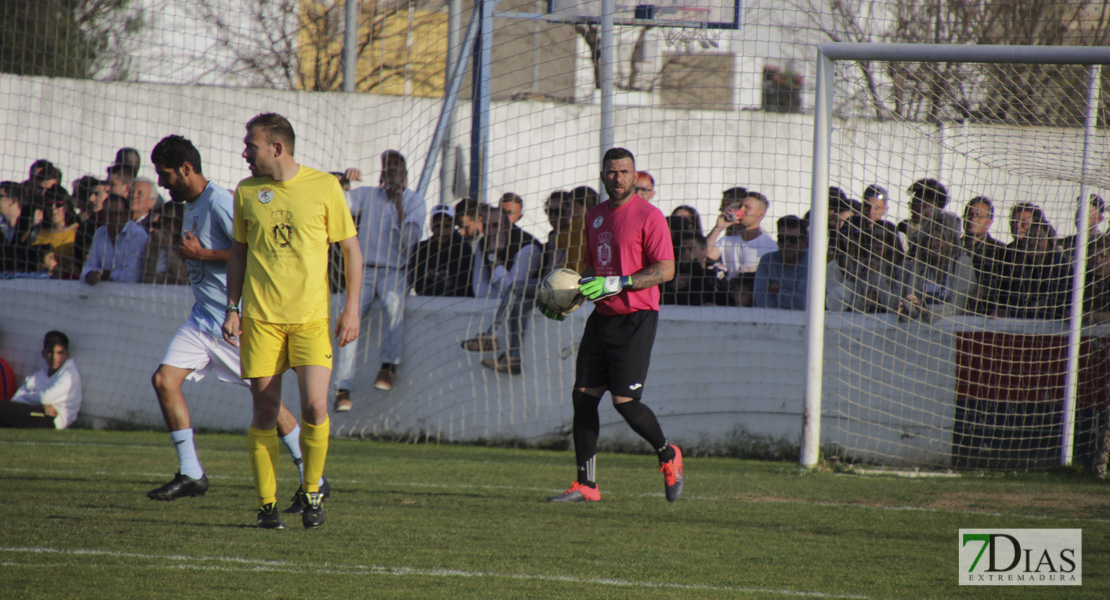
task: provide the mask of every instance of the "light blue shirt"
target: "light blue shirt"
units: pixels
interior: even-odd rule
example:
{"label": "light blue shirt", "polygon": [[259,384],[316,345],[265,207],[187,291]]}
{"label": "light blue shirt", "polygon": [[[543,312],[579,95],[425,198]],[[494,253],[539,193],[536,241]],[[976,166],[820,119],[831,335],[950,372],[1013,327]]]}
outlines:
{"label": "light blue shirt", "polygon": [[[796,265],[788,267],[784,265],[782,250],[777,250],[762,256],[757,269],[753,289],[753,303],[755,307],[805,311],[808,279],[808,253],[803,251]],[[771,283],[779,283],[779,290],[775,293],[769,292]]]}
{"label": "light blue shirt", "polygon": [[420,239],[426,216],[425,200],[413,190],[405,189],[402,196],[402,205],[405,215],[402,226],[397,223],[397,211],[383,187],[360,187],[345,193],[353,217],[358,221],[359,237],[365,265],[400,269],[406,267],[413,247]]}
{"label": "light blue shirt", "polygon": [[83,282],[89,272],[106,270],[110,272],[109,280],[114,282],[141,283],[143,262],[148,235],[139,225],[130,221],[124,225],[114,242],[110,239],[105,226],[98,227],[94,235],[90,250],[80,277]]}
{"label": "light blue shirt", "polygon": [[[183,228],[196,237],[203,248],[215,250],[226,250],[232,247],[233,209],[233,198],[230,191],[210,181],[200,196],[191,202],[186,202]],[[189,319],[202,331],[211,335],[220,336],[227,303],[227,262],[186,260],[195,301]]]}

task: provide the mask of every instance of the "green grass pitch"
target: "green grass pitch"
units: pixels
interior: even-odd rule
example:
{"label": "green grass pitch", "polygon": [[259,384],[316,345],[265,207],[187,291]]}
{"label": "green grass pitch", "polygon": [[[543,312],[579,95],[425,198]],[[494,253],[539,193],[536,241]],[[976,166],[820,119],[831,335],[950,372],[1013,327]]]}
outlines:
{"label": "green grass pitch", "polygon": [[[243,435],[197,435],[197,445],[212,484],[207,496],[162,504],[146,499],[145,492],[171,478],[177,462],[166,433],[140,432],[0,430],[0,506],[0,597],[10,599],[300,598],[543,599],[822,598],[911,599],[938,598],[1110,598],[1110,484],[1074,470],[1035,474],[1001,474],[911,478],[800,471],[794,464],[715,458],[686,458],[686,492],[675,505],[664,501],[662,477],[652,456],[602,453],[596,463],[603,501],[597,504],[548,504],[543,499],[568,487],[574,475],[572,452],[332,440],[327,466],[334,496],[325,504],[329,520],[320,530],[305,531],[294,515],[283,532],[253,528],[256,505]],[[958,587],[957,531],[961,528],[1083,528],[1083,587]],[[284,508],[296,485],[294,466],[284,455],[279,466],[279,496]]]}

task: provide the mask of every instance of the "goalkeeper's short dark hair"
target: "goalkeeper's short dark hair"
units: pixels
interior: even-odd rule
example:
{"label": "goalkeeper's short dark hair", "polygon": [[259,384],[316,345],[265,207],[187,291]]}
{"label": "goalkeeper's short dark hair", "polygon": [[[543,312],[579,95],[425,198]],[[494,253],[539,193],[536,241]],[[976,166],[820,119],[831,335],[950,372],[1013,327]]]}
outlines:
{"label": "goalkeeper's short dark hair", "polygon": [[628,149],[618,147],[608,149],[603,156],[603,165],[611,161],[626,159],[630,159],[635,166],[635,159],[632,153]]}

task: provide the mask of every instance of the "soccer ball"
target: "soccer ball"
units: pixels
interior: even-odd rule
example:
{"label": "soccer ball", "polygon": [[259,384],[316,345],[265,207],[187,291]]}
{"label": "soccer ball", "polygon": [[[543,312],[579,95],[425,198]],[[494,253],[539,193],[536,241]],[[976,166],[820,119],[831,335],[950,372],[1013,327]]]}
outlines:
{"label": "soccer ball", "polygon": [[537,304],[541,309],[565,316],[579,308],[583,303],[585,299],[579,292],[578,280],[582,277],[572,269],[562,268],[549,273],[538,287],[536,296]]}

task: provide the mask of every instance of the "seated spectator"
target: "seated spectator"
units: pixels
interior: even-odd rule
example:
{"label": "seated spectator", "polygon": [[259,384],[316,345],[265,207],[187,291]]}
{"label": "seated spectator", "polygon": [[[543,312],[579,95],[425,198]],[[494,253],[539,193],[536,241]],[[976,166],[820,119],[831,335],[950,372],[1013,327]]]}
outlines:
{"label": "seated spectator", "polygon": [[730,306],[744,307],[754,307],[754,301],[753,297],[755,273],[743,273],[727,281],[730,296],[729,303]]}
{"label": "seated spectator", "polygon": [[108,169],[107,187],[109,194],[115,194],[123,197],[129,200],[131,193],[131,186],[136,176],[135,172],[127,165],[112,164]]}
{"label": "seated spectator", "polygon": [[28,235],[23,229],[28,223],[21,217],[23,213],[23,185],[10,181],[0,182],[0,273],[9,273],[24,272],[29,268],[28,261]]}
{"label": "seated spectator", "polygon": [[728,291],[723,269],[707,269],[705,265],[705,257],[707,249],[706,239],[692,229],[679,232],[675,253],[675,276],[670,280],[660,285],[661,297],[661,304],[692,306],[728,305]]}
{"label": "seated spectator", "polygon": [[74,362],[70,357],[68,336],[58,331],[49,331],[44,338],[42,356],[47,365],[26,379],[9,402],[0,402],[0,427],[19,428],[45,428],[64,429],[71,425],[77,417],[82,401],[81,377]]}
{"label": "seated spectator", "polygon": [[673,210],[670,216],[672,218],[678,217],[687,219],[692,225],[693,231],[700,235],[704,235],[700,215],[696,209],[688,205],[681,205]]}
{"label": "seated spectator", "polygon": [[30,166],[27,179],[21,184],[26,188],[30,189],[32,187],[32,183],[36,176],[48,165],[52,166],[51,162],[44,158],[35,160]]}
{"label": "seated spectator", "polygon": [[124,147],[119,149],[115,155],[114,162],[108,167],[109,173],[114,169],[122,169],[130,173],[131,178],[136,177],[140,171],[141,163],[141,155],[137,149],[129,147]]}
{"label": "seated spectator", "polygon": [[1009,226],[1013,240],[1006,246],[1008,249],[1026,246],[1025,238],[1032,226],[1037,223],[1050,225],[1042,209],[1035,204],[1028,202],[1021,202],[1011,208]]}
{"label": "seated spectator", "polygon": [[1003,261],[1004,272],[1001,279],[998,315],[1024,319],[1056,319],[1063,318],[1070,289],[1070,264],[1058,249],[1055,230],[1040,216],[1033,215],[1028,222],[1020,214],[1014,228],[1020,233],[1005,251]]}
{"label": "seated spectator", "polygon": [[31,180],[30,190],[33,199],[31,203],[38,207],[45,207],[44,195],[46,191],[59,185],[62,178],[62,172],[52,163],[46,162],[36,173]]}
{"label": "seated spectator", "polygon": [[523,201],[522,197],[509,191],[501,196],[498,206],[506,216],[510,223],[514,225],[520,221],[523,215]]}
{"label": "seated spectator", "polygon": [[965,208],[963,221],[964,233],[962,244],[965,252],[972,260],[978,284],[976,295],[968,301],[967,313],[971,314],[989,315],[996,313],[1002,272],[1002,260],[1005,246],[990,235],[989,230],[993,222],[994,210],[992,200],[982,196],[977,196],[968,202]]}
{"label": "seated spectator", "polygon": [[[476,297],[496,297],[500,298],[498,314],[489,330],[463,343],[463,347],[470,351],[490,351],[500,348],[493,329],[505,320],[509,330],[509,351],[493,359],[483,359],[483,366],[502,372],[518,375],[521,371],[520,349],[524,328],[524,306],[531,306],[535,303],[527,299],[530,292],[534,299],[534,287],[543,265],[543,248],[534,237],[509,223],[507,218],[498,208],[488,208],[485,218],[486,232],[480,243],[480,251],[473,256],[472,288]],[[548,219],[561,220],[569,207],[559,196]]]}
{"label": "seated spectator", "polygon": [[[949,197],[946,187],[935,179],[928,178],[915,181],[906,191],[911,197],[909,208],[910,212],[910,218],[902,221],[897,225],[897,231],[909,241],[915,236],[922,221],[927,218],[936,210],[942,210],[946,207]],[[912,244],[906,244],[912,254],[913,249]]]}
{"label": "seated spectator", "polygon": [[63,279],[75,279],[81,268],[76,262],[74,249],[77,231],[76,214],[71,199],[59,185],[46,190],[44,197],[49,213],[49,220],[38,228],[31,242],[31,246],[48,245],[53,248],[58,267],[54,276]]}
{"label": "seated spectator", "polygon": [[480,251],[479,244],[484,234],[484,220],[487,207],[477,201],[470,198],[462,198],[455,205],[455,224],[459,233],[471,248],[473,255]]}
{"label": "seated spectator", "polygon": [[779,248],[773,239],[759,228],[768,208],[768,199],[758,192],[748,191],[742,200],[729,200],[729,190],[722,202],[724,209],[707,238],[709,249],[708,258],[722,260],[730,279],[741,273],[755,272],[762,256]]}
{"label": "seated spectator", "polygon": [[454,207],[440,204],[432,208],[430,216],[430,225],[431,237],[418,243],[411,257],[408,270],[413,289],[417,295],[428,296],[470,296],[470,272],[473,262],[473,256],[470,247],[454,227]]}
{"label": "seated spectator", "polygon": [[131,219],[149,233],[152,228],[152,223],[158,216],[152,211],[158,203],[159,198],[152,180],[145,178],[137,178],[132,182],[130,199],[131,203]]}
{"label": "seated spectator", "polygon": [[[1088,233],[1088,244],[1092,243],[1101,235],[1098,230],[1099,226],[1104,219],[1105,213],[1105,202],[1101,197],[1095,194],[1091,194],[1089,198]],[[1077,234],[1063,239],[1060,245],[1061,249],[1066,251],[1068,261],[1073,260],[1073,254],[1079,235]],[[1075,219],[1077,231],[1081,224],[1081,213],[1077,210]],[[1081,198],[1076,198],[1077,205],[1081,204]],[[1088,255],[1090,255],[1091,250],[1089,246],[1088,251]]]}
{"label": "seated spectator", "polygon": [[896,311],[901,300],[902,284],[902,266],[897,246],[897,234],[888,228],[868,226],[867,220],[860,218],[850,219],[844,235],[840,237],[837,259],[827,264],[826,310],[865,313],[883,313]]}
{"label": "seated spectator", "polygon": [[95,285],[103,280],[119,282],[136,283],[141,282],[143,260],[148,234],[130,218],[130,203],[127,198],[112,193],[105,203],[106,219],[105,225],[97,229],[80,279],[90,285]]}
{"label": "seated spectator", "polygon": [[574,213],[573,217],[577,219],[584,219],[587,213],[598,204],[600,197],[597,191],[593,188],[589,186],[583,185],[575,188],[570,192],[574,208]]}
{"label": "seated spectator", "polygon": [[969,298],[975,294],[977,283],[971,258],[962,250],[959,218],[955,215],[941,210],[933,210],[930,215],[922,220],[915,235],[911,240],[911,254],[914,258],[907,262],[899,314],[931,322],[943,317],[964,314]]}
{"label": "seated spectator", "polygon": [[808,223],[793,214],[779,218],[777,222],[777,241],[779,249],[762,256],[757,269],[754,282],[753,299],[754,306],[760,308],[774,308],[790,310],[805,310],[808,284]]}
{"label": "seated spectator", "polygon": [[1092,324],[1105,323],[1110,323],[1110,239],[1105,236],[1099,236],[1090,246],[1090,253],[1085,283],[1084,304],[1084,321]]}
{"label": "seated spectator", "polygon": [[177,250],[181,243],[185,208],[182,202],[166,202],[158,211],[158,218],[150,231],[144,254],[142,282],[174,285],[184,285],[189,283],[188,265]]}
{"label": "seated spectator", "polygon": [[92,176],[84,176],[74,182],[74,199],[78,212],[78,228],[75,241],[74,252],[74,259],[78,265],[83,264],[97,228],[104,224],[103,205],[108,195],[107,182],[99,180]]}
{"label": "seated spectator", "polygon": [[647,171],[637,171],[634,183],[634,192],[646,201],[652,201],[655,196],[655,181],[653,176]]}
{"label": "seated spectator", "polygon": [[897,236],[897,226],[885,218],[889,208],[888,203],[889,197],[885,188],[876,184],[871,184],[863,191],[862,214],[873,227],[882,227],[889,230],[895,234],[897,254],[900,258],[906,253],[900,239]]}

